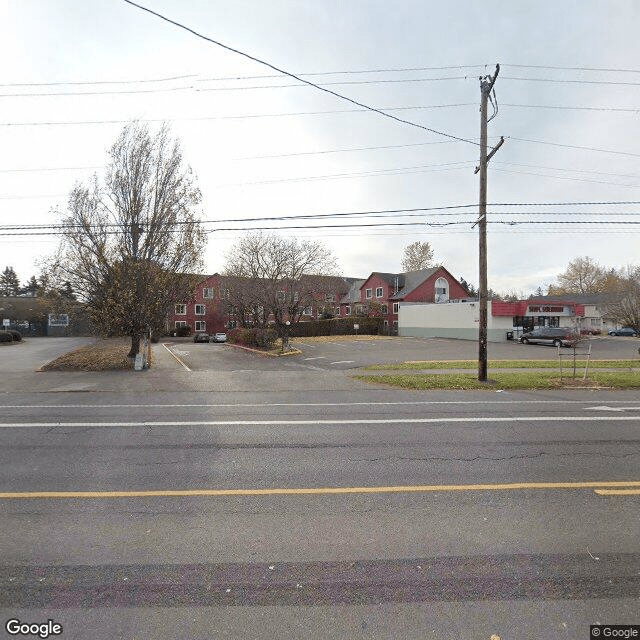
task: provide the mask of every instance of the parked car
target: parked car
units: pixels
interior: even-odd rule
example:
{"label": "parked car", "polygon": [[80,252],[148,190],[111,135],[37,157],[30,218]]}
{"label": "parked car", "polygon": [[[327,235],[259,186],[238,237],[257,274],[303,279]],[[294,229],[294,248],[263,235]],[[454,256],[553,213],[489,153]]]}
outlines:
{"label": "parked car", "polygon": [[216,333],[211,337],[211,341],[217,343],[223,343],[227,341],[227,337],[226,333],[222,332],[217,332],[219,333]]}
{"label": "parked car", "polygon": [[637,337],[637,331],[630,327],[624,327],[620,329],[609,330],[608,334],[612,336],[624,336]]}
{"label": "parked car", "polygon": [[205,342],[203,343],[208,343],[210,338],[208,333],[196,333],[193,338],[193,342],[196,343]]}
{"label": "parked car", "polygon": [[539,328],[521,335],[520,342],[524,344],[547,344],[555,346],[572,346],[578,341],[579,337],[571,329],[565,328]]}

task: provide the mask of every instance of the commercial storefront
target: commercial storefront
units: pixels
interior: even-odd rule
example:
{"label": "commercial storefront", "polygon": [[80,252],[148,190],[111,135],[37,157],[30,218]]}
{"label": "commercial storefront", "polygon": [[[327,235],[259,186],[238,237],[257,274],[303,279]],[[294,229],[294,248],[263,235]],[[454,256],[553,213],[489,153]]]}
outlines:
{"label": "commercial storefront", "polygon": [[[539,327],[567,327],[577,331],[585,330],[606,332],[607,322],[603,317],[598,304],[578,302],[573,300],[556,300],[552,301],[537,299],[511,302],[488,301],[487,326],[488,340],[494,342],[515,339],[524,332]],[[401,303],[399,310],[399,335],[403,336],[478,339],[479,303],[476,301],[441,304],[417,303]]]}

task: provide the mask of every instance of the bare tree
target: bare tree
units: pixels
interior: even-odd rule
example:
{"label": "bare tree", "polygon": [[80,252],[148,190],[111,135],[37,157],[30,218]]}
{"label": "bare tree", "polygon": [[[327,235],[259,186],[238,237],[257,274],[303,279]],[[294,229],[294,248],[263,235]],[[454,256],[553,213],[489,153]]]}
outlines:
{"label": "bare tree", "polygon": [[557,276],[557,284],[548,286],[549,295],[573,294],[588,293],[598,293],[602,292],[607,288],[608,272],[590,257],[586,256],[576,258],[569,263],[565,271]]}
{"label": "bare tree", "polygon": [[429,268],[433,266],[434,252],[429,242],[421,241],[417,241],[408,245],[404,250],[402,264],[402,268],[404,272],[415,271]]}
{"label": "bare tree", "polygon": [[607,304],[607,313],[619,323],[625,326],[630,326],[640,331],[640,267],[636,266],[631,266],[616,272],[616,279],[610,278],[609,283],[609,287],[606,292]]}
{"label": "bare tree", "polygon": [[179,143],[171,138],[165,125],[153,136],[145,125],[134,123],[125,128],[110,150],[104,182],[95,177],[90,185],[77,184],[70,194],[63,238],[53,264],[53,272],[59,282],[67,281],[82,301],[88,304],[92,321],[104,333],[131,336],[131,358],[138,353],[141,338],[147,330],[159,330],[163,325],[170,305],[176,300],[189,299],[194,282],[186,274],[201,271],[201,254],[205,238],[193,212],[202,198],[190,169],[184,165]]}
{"label": "bare tree", "polygon": [[[230,303],[239,310],[250,313],[258,322],[265,323],[271,316],[279,336],[285,338],[285,321],[298,322],[307,308],[318,303],[318,296],[334,287],[346,287],[345,281],[337,277],[338,270],[336,258],[322,243],[307,241],[254,231],[238,241],[227,255],[224,276],[229,289]],[[327,281],[326,276],[334,276],[336,281]]]}

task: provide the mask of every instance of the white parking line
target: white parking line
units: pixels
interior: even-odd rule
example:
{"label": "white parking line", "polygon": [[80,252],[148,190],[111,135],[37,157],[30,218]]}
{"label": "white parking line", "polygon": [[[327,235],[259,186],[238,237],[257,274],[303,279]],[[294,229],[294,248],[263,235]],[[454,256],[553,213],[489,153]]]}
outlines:
{"label": "white parking line", "polygon": [[168,344],[163,343],[163,347],[167,350],[186,371],[192,371],[167,345]]}
{"label": "white parking line", "polygon": [[[0,423],[0,428],[96,428],[119,427],[187,427],[252,426],[274,426],[291,425],[295,426],[310,425],[371,425],[392,424],[400,426],[414,424],[463,424],[476,425],[480,423],[511,423],[576,422],[580,423],[593,422],[609,422],[612,418],[601,416],[522,416],[499,417],[471,417],[408,418],[404,417],[385,419],[335,419],[299,420],[284,418],[277,420],[265,420],[169,421],[71,422]],[[617,416],[615,422],[640,422],[640,416]]]}
{"label": "white parking line", "polygon": [[326,359],[326,357],[324,356],[319,356],[315,357],[309,357],[303,359],[306,361],[320,359]]}
{"label": "white parking line", "polygon": [[330,364],[334,365],[338,364],[342,364],[353,363],[356,361],[348,360],[346,361],[339,361],[331,362]]}

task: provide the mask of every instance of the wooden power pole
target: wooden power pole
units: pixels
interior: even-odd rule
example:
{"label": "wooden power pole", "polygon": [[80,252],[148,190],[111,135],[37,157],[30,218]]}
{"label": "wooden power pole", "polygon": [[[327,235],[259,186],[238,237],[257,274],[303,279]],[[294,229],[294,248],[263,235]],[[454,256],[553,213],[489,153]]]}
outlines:
{"label": "wooden power pole", "polygon": [[487,379],[487,316],[488,298],[487,275],[487,241],[486,237],[487,225],[486,215],[487,195],[487,166],[490,159],[504,142],[504,138],[493,148],[491,152],[487,154],[487,123],[488,102],[500,69],[497,64],[493,76],[480,77],[481,99],[480,163],[476,171],[480,173],[479,200],[479,216],[478,220],[479,232],[479,325],[478,348],[478,380],[484,383]]}

